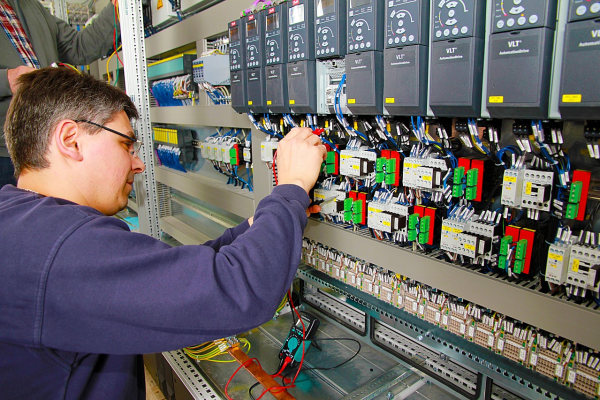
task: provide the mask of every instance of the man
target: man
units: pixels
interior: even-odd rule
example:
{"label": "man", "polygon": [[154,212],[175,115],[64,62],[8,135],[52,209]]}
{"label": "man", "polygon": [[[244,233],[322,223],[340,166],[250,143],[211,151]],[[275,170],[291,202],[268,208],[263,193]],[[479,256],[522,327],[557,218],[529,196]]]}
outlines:
{"label": "man", "polygon": [[307,222],[308,192],[314,184],[327,152],[317,136],[307,129],[294,129],[279,143],[277,161],[279,184],[257,207],[254,217],[202,246],[171,247],[148,236],[130,232],[126,224],[110,216],[124,207],[135,176],[146,168],[137,157],[138,145],[129,121],[138,114],[128,97],[118,89],[65,68],[46,68],[24,75],[8,112],[5,127],[8,148],[18,176],[18,187],[8,185],[0,190],[0,305],[0,381],[5,398],[123,399],[144,398],[142,360],[136,354],[166,351],[243,332],[269,320],[292,281],[300,258],[303,230]]}
{"label": "man", "polygon": [[[36,0],[0,0],[0,51],[0,120],[0,130],[3,125],[12,96],[16,89],[17,78],[24,73],[29,72],[35,68],[46,67],[55,62],[62,62],[77,65],[88,64],[96,60],[112,47],[115,23],[114,5],[117,0],[112,0],[91,25],[79,32],[63,21],[53,16]],[[0,131],[0,187],[7,183],[14,183],[12,166]],[[117,20],[116,27],[120,26]]]}

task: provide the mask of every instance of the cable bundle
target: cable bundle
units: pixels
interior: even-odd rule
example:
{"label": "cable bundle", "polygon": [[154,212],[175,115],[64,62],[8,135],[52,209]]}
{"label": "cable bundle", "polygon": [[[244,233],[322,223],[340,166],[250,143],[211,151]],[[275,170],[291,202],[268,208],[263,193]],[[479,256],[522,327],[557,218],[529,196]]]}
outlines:
{"label": "cable bundle", "polygon": [[162,80],[154,81],[151,88],[152,94],[156,100],[159,107],[169,106],[181,106],[192,105],[193,90],[190,90],[191,79],[189,74],[183,76],[175,77]]}
{"label": "cable bundle", "polygon": [[161,164],[170,168],[183,172],[187,172],[185,168],[180,164],[181,149],[179,148],[163,145],[159,145],[156,150],[156,154]]}

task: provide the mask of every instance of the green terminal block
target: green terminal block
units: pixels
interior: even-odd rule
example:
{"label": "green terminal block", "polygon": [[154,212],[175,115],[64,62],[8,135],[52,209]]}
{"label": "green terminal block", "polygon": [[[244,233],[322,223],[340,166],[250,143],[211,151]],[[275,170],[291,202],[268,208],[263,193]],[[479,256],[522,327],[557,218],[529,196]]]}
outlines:
{"label": "green terminal block", "polygon": [[506,236],[501,239],[500,246],[499,254],[502,256],[507,256],[509,247],[513,240],[512,236]]}
{"label": "green terminal block", "polygon": [[420,231],[423,232],[428,233],[430,229],[430,222],[431,218],[428,216],[424,216],[426,217],[421,218],[420,223]]}
{"label": "green terminal block", "polygon": [[344,211],[346,212],[350,212],[351,214],[352,210],[353,200],[350,198],[346,198],[344,201]]}
{"label": "green terminal block", "polygon": [[383,158],[378,158],[376,161],[376,172],[383,172],[384,170],[384,165],[385,165],[387,160]]}
{"label": "green terminal block", "polygon": [[478,182],[478,176],[479,170],[477,169],[471,169],[467,171],[467,186],[476,186]]}
{"label": "green terminal block", "polygon": [[230,162],[230,164],[235,166],[238,165],[238,153],[236,148],[231,148],[229,152]]}
{"label": "green terminal block", "polygon": [[419,214],[416,214],[416,213],[409,216],[408,227],[409,230],[415,230],[419,221]]}
{"label": "green terminal block", "polygon": [[330,174],[335,173],[336,169],[336,168],[335,164],[327,164],[325,168],[326,173]]}
{"label": "green terminal block", "polygon": [[527,240],[523,239],[519,240],[516,246],[515,259],[518,260],[524,260],[526,256],[527,250]]}
{"label": "green terminal block", "polygon": [[352,212],[350,211],[345,211],[344,214],[344,222],[351,222],[352,220]]}
{"label": "green terminal block", "polygon": [[464,193],[464,190],[462,184],[454,184],[452,190],[452,196],[455,197],[462,197]]}
{"label": "green terminal block", "polygon": [[387,174],[396,172],[396,159],[392,158],[393,159],[388,159],[386,163],[386,172],[389,173]]}
{"label": "green terminal block", "polygon": [[578,215],[578,211],[579,205],[577,204],[567,204],[565,215],[565,218],[570,219],[575,219]]}
{"label": "green terminal block", "polygon": [[455,185],[462,184],[462,180],[464,176],[465,172],[465,171],[464,167],[458,167],[454,169],[453,182]]}
{"label": "green terminal block", "polygon": [[356,224],[358,224],[362,223],[362,213],[358,213],[360,214],[354,214],[352,217],[352,222]]}
{"label": "green terminal block", "polygon": [[514,273],[519,274],[523,271],[525,261],[523,260],[515,260],[513,270]]}
{"label": "green terminal block", "polygon": [[353,204],[353,213],[356,214],[360,214],[363,212],[362,201],[354,201]]}
{"label": "green terminal block", "polygon": [[498,258],[498,268],[503,269],[503,270],[506,269],[506,263],[507,259],[505,255],[500,255]]}
{"label": "green terminal block", "polygon": [[376,183],[382,183],[386,180],[386,176],[384,172],[377,172],[376,175]]}
{"label": "green terminal block", "polygon": [[569,198],[568,202],[571,203],[578,203],[580,200],[583,186],[583,182],[577,181],[576,182],[572,182],[571,187],[569,194]]}
{"label": "green terminal block", "polygon": [[415,241],[417,238],[417,233],[416,229],[409,229],[407,233],[408,242],[409,241]]}
{"label": "green terminal block", "polygon": [[396,178],[394,174],[392,173],[390,173],[385,175],[385,183],[388,184],[393,185],[395,182]]}
{"label": "green terminal block", "polygon": [[330,151],[327,153],[326,162],[328,164],[335,164],[335,160],[336,160],[335,156],[335,152],[334,151]]}
{"label": "green terminal block", "polygon": [[475,186],[471,187],[467,187],[465,196],[467,200],[474,200],[477,196],[477,187]]}
{"label": "green terminal block", "polygon": [[421,232],[419,233],[418,242],[421,244],[427,244],[427,243],[429,240],[429,232]]}

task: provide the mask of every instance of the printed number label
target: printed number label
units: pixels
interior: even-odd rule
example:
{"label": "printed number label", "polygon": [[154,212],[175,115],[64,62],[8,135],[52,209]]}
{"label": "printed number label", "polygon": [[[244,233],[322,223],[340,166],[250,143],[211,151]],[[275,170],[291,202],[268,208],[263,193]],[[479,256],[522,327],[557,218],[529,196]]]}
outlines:
{"label": "printed number label", "polygon": [[398,306],[401,306],[403,303],[403,298],[402,296],[398,296],[397,303]]}
{"label": "printed number label", "polygon": [[469,330],[468,336],[470,337],[473,337],[475,330],[476,329],[472,326],[471,327],[470,325]]}
{"label": "printed number label", "polygon": [[465,329],[466,329],[465,325],[461,323],[460,328],[460,333],[464,335],[465,333]]}
{"label": "printed number label", "polygon": [[560,378],[561,376],[562,378],[563,374],[564,370],[562,365],[561,364],[557,364],[555,371],[555,375]]}
{"label": "printed number label", "polygon": [[417,311],[418,304],[415,302],[413,302],[413,304],[412,308],[414,312],[418,312]]}
{"label": "printed number label", "polygon": [[424,314],[425,305],[424,307],[424,305],[420,305],[419,308],[419,314],[422,314],[420,315]]}
{"label": "printed number label", "polygon": [[440,322],[441,314],[440,312],[436,312],[435,317],[435,321],[439,323]]}
{"label": "printed number label", "polygon": [[488,340],[488,345],[489,347],[493,347],[494,343],[494,337],[493,335],[489,335]]}
{"label": "printed number label", "polygon": [[524,349],[520,349],[520,353],[519,358],[520,360],[524,361],[526,356],[526,350]]}
{"label": "printed number label", "polygon": [[569,370],[568,375],[567,381],[573,384],[574,384],[577,376],[576,372]]}
{"label": "printed number label", "polygon": [[537,365],[537,361],[538,357],[537,354],[533,353],[530,358],[530,363],[532,366],[536,366]]}
{"label": "printed number label", "polygon": [[446,315],[444,315],[442,321],[443,325],[447,325],[448,323],[448,316]]}
{"label": "printed number label", "polygon": [[356,277],[353,275],[351,278],[351,280],[352,284],[356,284]]}
{"label": "printed number label", "polygon": [[499,351],[503,351],[504,344],[504,340],[499,340],[497,346],[497,350]]}

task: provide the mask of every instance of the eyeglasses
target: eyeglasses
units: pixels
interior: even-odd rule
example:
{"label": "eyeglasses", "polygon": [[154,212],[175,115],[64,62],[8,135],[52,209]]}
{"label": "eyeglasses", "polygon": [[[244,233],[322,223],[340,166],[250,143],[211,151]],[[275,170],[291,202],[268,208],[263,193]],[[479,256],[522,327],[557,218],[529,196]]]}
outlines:
{"label": "eyeglasses", "polygon": [[132,143],[133,150],[130,151],[130,154],[136,158],[140,149],[143,143],[142,141],[107,127],[87,120],[72,120],[77,123],[82,122],[90,124],[108,131],[127,139],[131,141]]}

